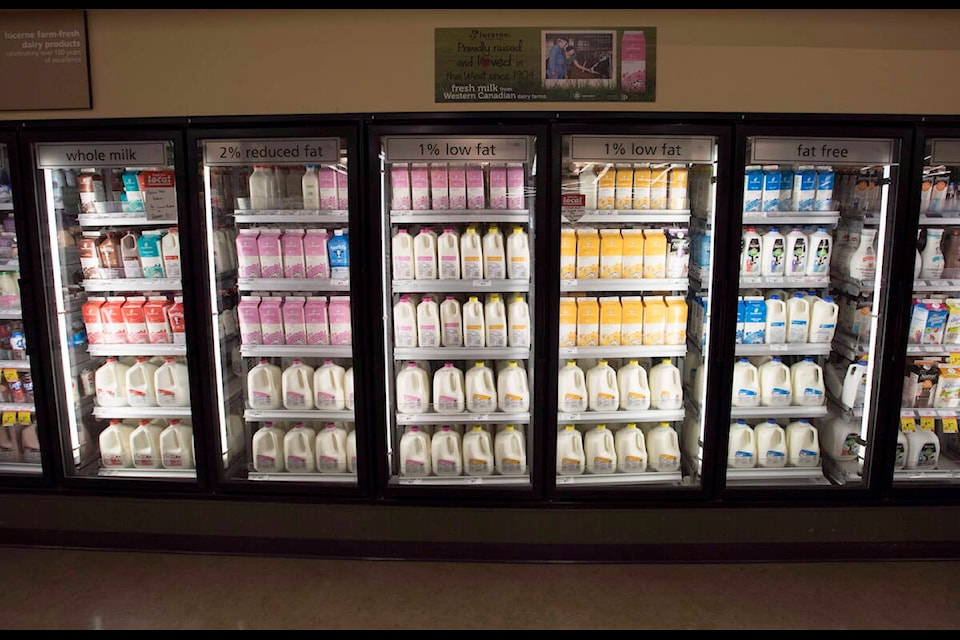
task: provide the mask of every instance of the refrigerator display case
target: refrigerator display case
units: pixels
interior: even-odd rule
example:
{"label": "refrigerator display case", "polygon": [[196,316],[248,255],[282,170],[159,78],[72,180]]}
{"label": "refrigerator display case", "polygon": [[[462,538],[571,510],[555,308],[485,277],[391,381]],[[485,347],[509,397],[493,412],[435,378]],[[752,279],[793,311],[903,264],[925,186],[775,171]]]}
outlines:
{"label": "refrigerator display case", "polygon": [[808,129],[784,136],[785,127],[744,127],[739,141],[736,189],[742,189],[739,220],[734,219],[740,239],[739,263],[728,265],[730,280],[739,282],[729,398],[729,425],[718,457],[727,489],[777,487],[868,489],[869,478],[882,462],[885,399],[881,371],[884,336],[893,326],[883,321],[897,314],[884,312],[895,298],[898,275],[890,269],[896,214],[904,210],[906,189],[901,187],[901,150],[911,134],[904,130]]}
{"label": "refrigerator display case", "polygon": [[713,437],[707,412],[707,383],[712,374],[710,329],[716,294],[712,282],[718,179],[721,161],[729,145],[730,130],[681,127],[566,127],[558,135],[560,145],[559,224],[559,273],[551,274],[559,295],[558,367],[548,373],[556,378],[556,397],[542,407],[556,414],[555,479],[558,496],[593,487],[623,487],[630,489],[701,488],[706,456],[704,446]]}
{"label": "refrigerator display case", "polygon": [[361,386],[359,402],[370,400],[358,381],[362,367],[354,367],[362,344],[355,319],[359,315],[358,280],[356,226],[356,130],[343,126],[316,131],[304,126],[298,129],[200,130],[189,133],[198,171],[202,226],[197,232],[205,241],[207,287],[210,293],[205,321],[212,336],[212,417],[220,449],[214,467],[220,481],[254,490],[283,491],[358,491],[364,436],[359,433],[354,388]]}
{"label": "refrigerator display case", "polygon": [[523,491],[536,490],[538,427],[534,420],[540,385],[536,325],[542,321],[536,287],[538,180],[538,159],[543,156],[544,133],[537,128],[520,125],[404,128],[370,127],[370,161],[378,164],[382,263],[385,409],[381,470],[383,486],[409,492],[415,486]]}
{"label": "refrigerator display case", "polygon": [[192,319],[186,284],[190,276],[190,239],[182,226],[186,210],[182,130],[90,130],[82,132],[32,131],[24,134],[33,167],[45,295],[49,357],[51,365],[64,475],[68,478],[128,479],[136,487],[152,481],[191,490],[201,485],[196,462],[202,458],[202,438],[193,436],[199,410],[192,384],[197,376],[188,330]]}

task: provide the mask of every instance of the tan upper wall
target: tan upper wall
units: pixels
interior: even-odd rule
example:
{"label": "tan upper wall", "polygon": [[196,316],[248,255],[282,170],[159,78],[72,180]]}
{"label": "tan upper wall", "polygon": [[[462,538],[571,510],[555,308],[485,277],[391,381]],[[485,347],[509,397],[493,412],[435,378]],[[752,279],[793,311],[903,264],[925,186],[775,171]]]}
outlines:
{"label": "tan upper wall", "polygon": [[[960,65],[960,10],[943,9],[901,10],[564,10],[562,19],[542,10],[300,9],[266,10],[122,10],[92,9],[87,11],[93,110],[4,112],[0,120],[277,114],[491,111],[623,111],[917,114],[960,114],[960,84],[951,75]],[[606,27],[653,26],[657,28],[657,96],[653,103],[553,103],[439,104],[434,101],[434,29],[440,27]]]}

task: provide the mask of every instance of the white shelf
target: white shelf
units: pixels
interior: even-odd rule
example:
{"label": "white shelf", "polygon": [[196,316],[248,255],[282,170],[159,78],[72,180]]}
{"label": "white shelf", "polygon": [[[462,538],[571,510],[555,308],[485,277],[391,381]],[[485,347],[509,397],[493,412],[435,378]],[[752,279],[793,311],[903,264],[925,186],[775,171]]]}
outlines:
{"label": "white shelf", "polygon": [[599,423],[666,422],[674,422],[684,420],[685,412],[682,408],[673,410],[658,410],[654,409],[643,411],[587,411],[579,413],[557,413],[557,421],[559,425],[568,424]]}
{"label": "white shelf", "polygon": [[392,224],[416,223],[439,224],[437,223],[467,224],[481,222],[491,222],[525,224],[529,222],[530,213],[527,209],[517,210],[495,209],[450,209],[446,210],[390,210],[390,220]]}
{"label": "white shelf", "polygon": [[841,290],[852,295],[856,295],[873,296],[875,292],[875,285],[876,279],[869,281],[854,279],[843,276],[836,276],[834,284]]}
{"label": "white shelf", "polygon": [[731,419],[778,418],[790,418],[794,417],[801,418],[814,418],[827,416],[829,411],[827,405],[811,406],[790,405],[778,407],[772,406],[750,407],[732,407],[730,413]]}
{"label": "white shelf", "polygon": [[921,212],[919,218],[919,225],[960,225],[960,212]]}
{"label": "white shelf", "polygon": [[0,309],[0,319],[22,319],[22,310],[18,308],[8,308],[4,309]]}
{"label": "white shelf", "polygon": [[180,278],[118,278],[114,279],[91,279],[83,280],[82,285],[85,290],[93,292],[126,291],[181,291],[183,287]]}
{"label": "white shelf", "polygon": [[88,353],[92,356],[185,356],[187,352],[186,344],[177,344],[165,343],[163,344],[105,344],[89,345]]}
{"label": "white shelf", "polygon": [[31,365],[28,360],[0,360],[0,369],[11,369],[23,371],[31,371]]}
{"label": "white shelf", "polygon": [[906,351],[907,355],[936,355],[945,356],[953,353],[960,352],[960,344],[908,344]]}
{"label": "white shelf", "polygon": [[477,348],[455,347],[443,347],[439,348],[394,348],[394,359],[399,360],[488,360],[492,359],[507,360],[517,360],[530,358],[530,348],[491,347]]}
{"label": "white shelf", "polygon": [[396,479],[396,483],[403,486],[453,486],[476,485],[498,486],[511,485],[530,485],[530,475],[516,475],[504,476],[500,475],[478,476],[465,476],[442,476],[412,477],[400,476]]}
{"label": "white shelf", "polygon": [[830,483],[824,475],[822,467],[818,465],[809,467],[792,467],[770,468],[757,467],[753,468],[736,468],[726,467],[726,473],[727,485],[772,485],[795,484],[810,484],[825,485]]}
{"label": "white shelf", "polygon": [[303,210],[281,209],[253,210],[235,209],[234,214],[234,221],[238,224],[263,223],[347,223],[349,219],[349,210]]}
{"label": "white shelf", "polygon": [[829,355],[832,348],[831,343],[782,343],[780,344],[737,344],[735,348],[735,355],[740,356],[781,355]]}
{"label": "white shelf", "polygon": [[318,420],[339,422],[353,422],[356,414],[352,411],[295,410],[278,409],[274,410],[257,410],[247,409],[244,413],[244,420],[250,422],[257,422],[281,420]]}
{"label": "white shelf", "polygon": [[838,223],[840,216],[840,211],[778,211],[774,212],[744,212],[742,220],[744,225],[752,224],[769,225],[783,224],[800,225],[834,225]]}
{"label": "white shelf", "polygon": [[664,357],[681,357],[687,354],[687,344],[681,345],[630,345],[587,347],[559,347],[559,356],[566,359],[585,358],[597,358]]}
{"label": "white shelf", "polygon": [[123,407],[109,407],[95,406],[93,410],[93,415],[100,419],[136,419],[140,418],[144,419],[161,418],[191,418],[191,407],[131,407],[127,406]]}
{"label": "white shelf", "polygon": [[42,475],[42,466],[40,463],[12,462],[4,462],[0,464],[0,473],[4,474],[15,473],[13,474],[36,475]]}
{"label": "white shelf", "polygon": [[605,210],[589,209],[576,222],[593,224],[610,223],[688,223],[690,219],[690,209],[678,210]]}
{"label": "white shelf", "polygon": [[20,267],[18,258],[12,258],[8,259],[0,259],[0,271],[18,271]]}
{"label": "white shelf", "polygon": [[437,413],[415,414],[396,413],[397,423],[402,425],[411,424],[453,424],[476,423],[506,423],[525,424],[530,422],[531,413],[515,413],[491,412],[486,414],[470,413],[453,413],[441,414]]}
{"label": "white shelf", "polygon": [[0,211],[12,211],[14,210],[14,206],[12,202],[0,202]]}
{"label": "white shelf", "polygon": [[528,280],[510,279],[481,279],[477,280],[447,279],[432,279],[428,280],[392,280],[392,292],[397,293],[429,293],[444,292],[451,293],[455,292],[468,293],[472,292],[480,293],[488,291],[501,292],[525,292],[530,290],[530,284]]}
{"label": "white shelf", "polygon": [[196,479],[196,469],[172,469],[158,468],[154,469],[142,468],[110,468],[100,467],[98,470],[98,477],[152,478],[164,479],[171,478],[183,478]]}
{"label": "white shelf", "polygon": [[952,279],[936,279],[932,280],[915,280],[913,289],[915,292],[932,291],[960,291],[960,280]]}
{"label": "white shelf", "polygon": [[569,291],[671,291],[687,290],[689,286],[689,278],[673,278],[625,279],[600,278],[596,279],[560,280],[560,291],[564,292]]}
{"label": "white shelf", "polygon": [[238,278],[238,290],[244,291],[350,291],[350,286],[349,280],[335,279],[289,278]]}
{"label": "white shelf", "polygon": [[903,406],[900,410],[900,417],[912,417],[916,418],[927,417],[943,418],[946,417],[960,417],[960,407],[950,408],[932,408],[918,407],[912,408]]}
{"label": "white shelf", "polygon": [[175,226],[178,222],[177,218],[169,219],[148,219],[144,217],[132,215],[126,216],[113,213],[107,213],[103,214],[78,214],[78,224],[82,227],[128,226]]}
{"label": "white shelf", "polygon": [[0,412],[24,411],[35,412],[35,404],[31,403],[0,403]]}
{"label": "white shelf", "polygon": [[809,276],[797,277],[771,276],[741,276],[739,280],[740,288],[825,288],[830,286],[831,281],[829,276]]}
{"label": "white shelf", "polygon": [[300,482],[311,483],[356,484],[358,479],[357,474],[345,473],[323,473],[319,472],[309,473],[281,472],[260,472],[252,471],[247,474],[247,480],[274,482]]}
{"label": "white shelf", "polygon": [[646,471],[641,473],[584,474],[580,475],[557,475],[556,480],[557,487],[573,485],[586,486],[631,485],[663,484],[678,485],[683,484],[682,471],[666,472]]}
{"label": "white shelf", "polygon": [[328,345],[241,345],[240,350],[242,356],[249,357],[315,357],[348,358],[353,357],[353,347],[349,345],[345,346],[338,345],[334,346]]}
{"label": "white shelf", "polygon": [[924,483],[935,482],[955,481],[960,480],[960,468],[955,460],[948,458],[941,452],[938,461],[937,469],[905,469],[895,470],[893,480],[895,484],[905,484],[913,482],[920,482]]}

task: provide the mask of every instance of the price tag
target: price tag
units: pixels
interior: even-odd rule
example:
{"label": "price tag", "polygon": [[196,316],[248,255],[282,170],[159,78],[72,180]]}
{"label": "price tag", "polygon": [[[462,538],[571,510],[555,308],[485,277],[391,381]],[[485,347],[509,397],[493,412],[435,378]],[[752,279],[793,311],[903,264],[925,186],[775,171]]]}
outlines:
{"label": "price tag", "polygon": [[770,351],[787,351],[789,348],[788,344],[784,343],[782,344],[773,344],[769,345]]}
{"label": "price tag", "polygon": [[770,284],[783,284],[785,281],[785,277],[781,276],[767,276],[766,282]]}
{"label": "price tag", "polygon": [[17,414],[17,423],[22,424],[29,425],[32,421],[32,413],[29,411],[19,411]]}
{"label": "price tag", "polygon": [[954,365],[960,365],[960,352],[950,352],[948,355],[948,363]]}
{"label": "price tag", "polygon": [[16,369],[3,369],[3,378],[8,382],[15,382],[19,380],[19,375]]}
{"label": "price tag", "polygon": [[911,416],[901,416],[900,424],[902,432],[907,433],[916,431],[916,426],[915,419]]}
{"label": "price tag", "polygon": [[472,476],[471,477],[467,477],[465,481],[465,484],[481,484],[482,482],[482,477]]}
{"label": "price tag", "polygon": [[741,277],[741,283],[748,284],[760,284],[763,278],[760,277],[750,276]]}
{"label": "price tag", "polygon": [[331,279],[330,283],[332,287],[333,286],[349,286],[349,280],[343,279]]}
{"label": "price tag", "polygon": [[926,431],[935,431],[935,416],[920,416],[920,429]]}
{"label": "price tag", "polygon": [[493,285],[491,280],[473,280],[473,286],[476,287],[490,288]]}
{"label": "price tag", "polygon": [[941,421],[942,431],[944,434],[949,433],[958,433],[958,422],[956,416],[946,416],[948,417],[943,417]]}
{"label": "price tag", "polygon": [[577,355],[577,347],[564,347],[560,349],[560,355]]}
{"label": "price tag", "polygon": [[578,281],[575,279],[567,279],[561,281],[561,287],[567,289],[573,289],[577,287]]}
{"label": "price tag", "polygon": [[12,425],[16,424],[16,412],[12,411],[3,411],[0,415],[0,422],[3,425]]}
{"label": "price tag", "polygon": [[947,280],[931,280],[930,285],[934,287],[941,287],[939,288],[948,287],[951,285],[951,281]]}

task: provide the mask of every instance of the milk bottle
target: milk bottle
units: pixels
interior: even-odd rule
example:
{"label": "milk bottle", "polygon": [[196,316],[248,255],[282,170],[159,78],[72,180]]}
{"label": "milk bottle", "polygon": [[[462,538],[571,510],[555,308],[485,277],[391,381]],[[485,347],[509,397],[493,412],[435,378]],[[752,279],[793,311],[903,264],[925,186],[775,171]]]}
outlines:
{"label": "milk bottle", "polygon": [[314,392],[312,384],[315,371],[313,367],[304,363],[299,359],[294,359],[292,364],[283,371],[281,377],[281,388],[284,408],[292,410],[310,410],[314,408]]}
{"label": "milk bottle", "polygon": [[902,470],[906,464],[907,451],[909,444],[906,436],[902,431],[898,431],[898,434],[894,466],[895,470]]}
{"label": "milk bottle", "polygon": [[438,237],[437,241],[438,265],[438,271],[439,279],[460,279],[461,273],[460,238],[456,231],[450,227],[446,227]]}
{"label": "milk bottle", "polygon": [[679,438],[677,432],[666,422],[662,422],[645,432],[648,457],[648,468],[654,471],[663,472],[677,471],[680,467],[680,457]]}
{"label": "milk bottle", "polygon": [[264,359],[260,359],[257,365],[252,368],[247,375],[248,402],[251,409],[260,410],[280,409],[283,405],[282,384],[282,375],[280,367]]}
{"label": "milk bottle", "polygon": [[434,411],[438,413],[462,413],[465,409],[465,382],[463,372],[452,363],[448,362],[434,373],[433,382],[433,403]]}
{"label": "milk bottle", "polygon": [[942,251],[941,244],[943,237],[943,228],[926,228],[926,241],[923,249],[920,254],[921,260],[921,269],[918,277],[925,279],[937,279],[941,277],[944,271],[945,263],[944,255]]}
{"label": "milk bottle", "polygon": [[108,427],[101,431],[98,437],[101,465],[108,468],[129,468],[133,466],[133,460],[130,445],[130,436],[135,428],[118,420],[111,420]]}
{"label": "milk bottle", "polygon": [[495,470],[501,475],[519,475],[525,473],[527,465],[526,446],[523,433],[511,424],[509,424],[497,432],[494,438],[494,448]]}
{"label": "milk bottle", "polygon": [[401,413],[426,413],[430,400],[430,387],[428,373],[415,362],[409,362],[397,375],[397,410]]}
{"label": "milk bottle", "polygon": [[449,425],[442,425],[438,431],[434,433],[431,439],[431,460],[434,473],[438,476],[460,476],[463,471],[463,464],[461,440],[461,434]]}
{"label": "milk bottle", "polygon": [[423,477],[431,475],[432,463],[431,464],[430,436],[416,426],[411,426],[402,434],[400,442],[400,475],[408,477]]}
{"label": "milk bottle", "polygon": [[585,456],[586,460],[585,469],[587,473],[596,474],[610,474],[616,471],[617,458],[613,433],[603,424],[598,424],[586,432],[584,439]]}
{"label": "milk bottle", "polygon": [[806,343],[809,336],[810,315],[809,304],[805,297],[802,293],[797,293],[787,301],[787,343]]}
{"label": "milk bottle", "polygon": [[793,404],[804,406],[821,406],[825,401],[825,386],[822,368],[812,357],[806,357],[801,361],[797,362],[790,366],[791,383],[793,394]]}
{"label": "milk bottle", "polygon": [[253,462],[254,468],[257,472],[263,473],[280,472],[285,470],[284,449],[284,443],[285,433],[283,429],[271,422],[267,422],[254,433],[252,441]]}
{"label": "milk bottle", "polygon": [[815,232],[811,233],[809,237],[809,250],[808,259],[806,267],[806,275],[817,276],[829,276],[830,261],[832,250],[833,239],[830,233],[823,227],[818,227]]}
{"label": "milk bottle", "polygon": [[394,280],[410,280],[414,279],[414,269],[415,259],[413,238],[405,228],[400,228],[393,237],[391,243],[392,272]]}
{"label": "milk bottle", "polygon": [[649,374],[649,380],[651,403],[651,408],[659,410],[672,410],[682,408],[683,400],[681,373],[678,367],[671,362],[669,358],[665,358],[651,368]]}
{"label": "milk bottle", "polygon": [[173,357],[164,358],[164,364],[158,367],[154,373],[157,404],[162,407],[186,407],[190,405],[189,383],[188,376],[188,368],[186,364]]}
{"label": "milk bottle", "polygon": [[463,346],[463,320],[461,316],[461,309],[460,302],[453,296],[446,296],[444,300],[440,305],[441,337],[441,345],[444,347],[458,347]]}
{"label": "milk bottle", "polygon": [[498,403],[498,391],[494,379],[494,374],[491,368],[487,367],[484,362],[479,361],[467,371],[465,376],[466,402],[467,411],[474,413],[486,413],[495,411]]}
{"label": "milk bottle", "polygon": [[647,470],[647,453],[644,432],[634,423],[629,423],[615,432],[615,447],[617,458],[617,471],[621,473],[641,473]]}
{"label": "milk bottle", "polygon": [[475,226],[469,225],[460,239],[461,273],[463,279],[484,279],[484,260],[482,243],[482,239]]}
{"label": "milk bottle", "polygon": [[515,294],[507,308],[508,338],[508,346],[516,348],[525,348],[530,347],[530,318],[528,305],[522,294]]}
{"label": "milk bottle", "polygon": [[819,466],[820,460],[819,434],[816,428],[806,419],[800,419],[787,425],[786,431],[788,466],[804,467]]}
{"label": "milk bottle", "polygon": [[905,462],[905,468],[909,470],[925,470],[936,469],[938,463],[940,451],[940,442],[935,432],[931,430],[921,429],[906,433],[907,442]]}
{"label": "milk bottle", "polygon": [[414,271],[414,278],[419,280],[430,279],[437,279],[438,275],[437,264],[437,248],[436,246],[437,238],[433,232],[424,226],[417,234],[414,239],[414,258],[415,262]]}
{"label": "milk bottle", "polygon": [[394,347],[416,347],[418,338],[417,333],[417,308],[409,297],[405,296],[401,296],[393,308],[394,342]]}
{"label": "milk bottle", "polygon": [[165,277],[172,278],[179,278],[181,275],[180,241],[178,228],[171,228],[161,237],[161,252],[163,259]]}
{"label": "milk bottle", "polygon": [[358,469],[357,454],[356,429],[352,428],[348,432],[346,440],[347,456],[347,473],[356,474]]}
{"label": "milk bottle", "polygon": [[823,453],[834,460],[857,460],[860,448],[859,440],[860,422],[838,416],[821,422],[818,426],[820,445]]}
{"label": "milk bottle", "polygon": [[789,406],[792,401],[792,391],[790,369],[779,357],[774,357],[769,361],[765,362],[757,368],[760,380],[761,406]]}
{"label": "milk bottle", "polygon": [[757,466],[767,468],[776,468],[786,466],[787,462],[787,440],[784,428],[771,419],[754,426],[754,436],[757,452]]}
{"label": "milk bottle", "polygon": [[126,374],[130,367],[122,363],[115,357],[108,357],[103,365],[96,370],[94,375],[96,391],[96,399],[98,406],[107,407],[129,406],[126,382]]}
{"label": "milk bottle", "polygon": [[315,471],[316,467],[315,456],[315,448],[316,430],[302,422],[297,422],[283,437],[283,451],[284,467],[288,472],[299,473],[309,473]]}
{"label": "milk bottle", "polygon": [[585,467],[585,454],[582,434],[572,425],[567,425],[558,431],[557,440],[557,448],[556,471],[558,475],[565,476],[583,474]]}
{"label": "milk bottle", "polygon": [[485,343],[487,347],[506,347],[508,343],[508,334],[506,312],[503,302],[497,292],[490,295],[484,307],[485,339]]}
{"label": "milk bottle", "polygon": [[733,375],[732,406],[739,407],[755,407],[760,406],[760,397],[761,391],[760,386],[759,373],[756,366],[751,363],[747,358],[741,358],[734,364]]}
{"label": "milk bottle", "polygon": [[482,246],[484,278],[489,279],[503,279],[507,277],[506,268],[506,257],[503,234],[497,225],[490,225],[487,232],[482,239]]}
{"label": "milk bottle", "polygon": [[766,307],[765,334],[765,343],[770,344],[779,344],[787,342],[787,307],[786,303],[776,295],[772,295],[765,300]]}
{"label": "milk bottle", "polygon": [[810,322],[808,342],[815,343],[830,343],[835,333],[839,311],[839,307],[830,296],[826,296],[822,299],[816,299],[810,308]]}
{"label": "milk bottle", "polygon": [[506,243],[507,275],[508,279],[521,280],[529,280],[530,276],[530,256],[529,237],[525,230],[519,226],[515,226],[512,232],[508,237]]}
{"label": "milk bottle", "polygon": [[730,424],[728,445],[727,466],[733,468],[751,468],[756,466],[757,448],[753,430],[744,420],[740,419]]}
{"label": "milk bottle", "polygon": [[859,243],[849,258],[847,272],[851,278],[862,282],[874,279],[876,274],[876,251],[874,245],[877,229],[864,227],[861,231]]}
{"label": "milk bottle", "polygon": [[143,274],[138,249],[138,234],[134,231],[130,231],[120,238],[120,251],[125,278],[142,278]]}
{"label": "milk bottle", "polygon": [[651,392],[649,386],[647,373],[645,368],[639,364],[639,361],[634,359],[617,369],[617,379],[620,403],[619,408],[628,411],[644,411],[649,409],[651,401],[650,396]]}
{"label": "milk bottle", "polygon": [[155,373],[158,367],[150,363],[148,357],[137,357],[136,364],[130,366],[125,375],[125,382],[127,398],[129,406],[142,407],[157,406],[157,402],[155,382]]}
{"label": "milk bottle", "polygon": [[606,360],[600,360],[597,365],[588,369],[586,377],[586,384],[588,395],[588,408],[593,411],[616,411],[620,404],[619,389],[617,381],[616,371],[610,366]]}
{"label": "milk bottle", "polygon": [[164,428],[145,419],[140,421],[138,425],[130,434],[130,447],[134,468],[158,469],[162,467],[162,457],[160,447],[160,435]]}
{"label": "milk bottle", "polygon": [[355,405],[355,396],[354,375],[353,366],[346,368],[344,375],[344,381],[345,409],[349,411],[354,411]]}
{"label": "milk bottle", "polygon": [[347,448],[346,444],[347,434],[346,428],[341,423],[329,422],[316,434],[315,445],[315,456],[316,468],[321,473],[345,473],[347,469]]}
{"label": "milk bottle", "polygon": [[559,370],[558,381],[558,411],[566,413],[578,413],[588,410],[588,397],[585,374],[574,360],[570,360]]}
{"label": "milk bottle", "polygon": [[324,411],[337,411],[345,409],[345,388],[344,384],[345,368],[330,360],[325,360],[323,364],[313,372],[313,387],[316,409]]}
{"label": "milk bottle", "polygon": [[842,404],[848,408],[862,407],[864,400],[864,395],[866,387],[868,369],[867,360],[860,360],[850,364],[847,368],[844,376],[840,399]]}
{"label": "milk bottle", "polygon": [[471,348],[485,347],[486,343],[485,312],[484,307],[477,296],[469,296],[468,300],[464,304],[462,309],[463,319],[463,326],[464,346]]}
{"label": "milk bottle", "polygon": [[416,309],[417,325],[417,343],[420,348],[436,348],[441,346],[441,332],[439,306],[432,296],[424,295]]}
{"label": "milk bottle", "polygon": [[777,227],[772,227],[762,236],[761,249],[761,270],[760,275],[765,276],[783,276],[785,273],[786,251],[786,239]]}
{"label": "milk bottle", "polygon": [[471,476],[482,476],[491,475],[495,468],[495,463],[492,438],[489,432],[482,425],[476,425],[463,436],[463,457],[465,474]]}
{"label": "milk bottle", "polygon": [[521,413],[530,411],[530,393],[527,374],[526,370],[518,365],[516,361],[510,361],[497,377],[498,410],[508,413]]}
{"label": "milk bottle", "polygon": [[195,462],[193,438],[193,430],[191,426],[183,424],[179,419],[172,419],[169,425],[161,431],[159,439],[162,466],[167,469],[191,469],[195,467]]}
{"label": "milk bottle", "polygon": [[762,236],[758,233],[754,227],[747,227],[742,235],[740,262],[740,276],[757,276],[761,275],[762,265]]}
{"label": "milk bottle", "polygon": [[313,164],[307,164],[301,179],[302,205],[305,210],[320,210],[320,203],[318,173],[318,166]]}
{"label": "milk bottle", "polygon": [[809,246],[809,240],[806,234],[800,228],[793,228],[786,234],[785,259],[785,266],[783,275],[787,277],[795,277],[804,276],[808,260]]}

